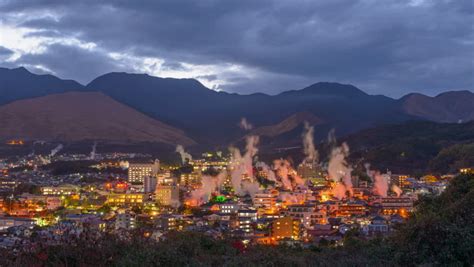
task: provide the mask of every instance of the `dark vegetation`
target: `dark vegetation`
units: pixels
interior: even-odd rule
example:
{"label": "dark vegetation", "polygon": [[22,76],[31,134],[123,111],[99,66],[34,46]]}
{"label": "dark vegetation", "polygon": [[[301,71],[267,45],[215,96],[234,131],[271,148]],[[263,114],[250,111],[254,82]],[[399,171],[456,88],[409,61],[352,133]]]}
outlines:
{"label": "dark vegetation", "polygon": [[414,214],[389,237],[366,240],[360,237],[355,231],[345,237],[343,248],[326,245],[313,246],[308,248],[281,246],[252,246],[245,248],[239,241],[228,238],[217,240],[199,233],[185,232],[168,233],[166,241],[157,242],[144,238],[138,232],[133,234],[131,240],[125,241],[110,235],[95,239],[86,234],[81,238],[60,246],[48,246],[32,253],[25,253],[15,256],[9,251],[0,251],[5,256],[0,259],[0,265],[27,266],[157,266],[421,266],[471,266],[474,260],[474,175],[462,175],[455,178],[445,192],[438,197],[429,197],[421,199]]}
{"label": "dark vegetation", "polygon": [[388,169],[397,173],[407,173],[411,174],[431,172],[438,174],[455,173],[462,167],[467,167],[474,166],[474,122],[449,124],[444,124],[422,121],[414,121],[402,124],[382,126],[362,131],[356,134],[351,135],[341,140],[347,142],[351,149],[351,159],[355,162],[362,160],[370,163],[376,168],[380,170]]}
{"label": "dark vegetation", "polygon": [[95,165],[97,162],[89,160],[82,160],[80,161],[58,161],[42,166],[40,169],[50,171],[54,175],[64,175],[76,173],[94,173],[99,172],[99,170],[90,166]]}

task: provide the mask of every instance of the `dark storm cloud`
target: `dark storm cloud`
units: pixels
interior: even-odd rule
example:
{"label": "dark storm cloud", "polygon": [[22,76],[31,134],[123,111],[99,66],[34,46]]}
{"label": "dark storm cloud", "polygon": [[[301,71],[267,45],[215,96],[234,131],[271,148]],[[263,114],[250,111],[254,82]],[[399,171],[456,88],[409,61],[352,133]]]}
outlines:
{"label": "dark storm cloud", "polygon": [[[52,15],[22,21],[21,26],[41,31],[33,33],[38,36],[45,35],[71,36],[85,42],[94,42],[103,52],[70,47],[60,55],[51,48],[44,55],[24,56],[23,61],[47,64],[51,70],[82,81],[90,79],[93,74],[131,68],[106,55],[105,51],[117,52],[142,57],[157,57],[165,60],[163,67],[179,70],[183,68],[182,62],[198,65],[205,64],[235,64],[242,65],[255,73],[244,75],[237,73],[215,73],[217,79],[230,81],[222,89],[246,93],[260,91],[271,93],[302,87],[318,81],[335,81],[354,84],[369,92],[399,96],[410,91],[419,91],[431,94],[448,89],[473,89],[473,8],[471,0],[435,1],[425,0],[399,1],[343,0],[321,1],[113,1],[109,2],[11,1],[0,7],[0,14],[33,13],[43,13]],[[83,58],[74,66],[67,64],[76,57],[79,52]],[[94,62],[94,66],[85,65]]]}
{"label": "dark storm cloud", "polygon": [[98,51],[93,52],[93,51],[75,46],[58,44],[51,44],[44,53],[38,54],[30,54],[23,56],[18,60],[21,65],[32,66],[39,63],[44,67],[54,72],[54,74],[63,79],[74,79],[83,84],[86,84],[95,78],[108,72],[121,71],[134,71],[131,67],[116,62],[105,54]]}

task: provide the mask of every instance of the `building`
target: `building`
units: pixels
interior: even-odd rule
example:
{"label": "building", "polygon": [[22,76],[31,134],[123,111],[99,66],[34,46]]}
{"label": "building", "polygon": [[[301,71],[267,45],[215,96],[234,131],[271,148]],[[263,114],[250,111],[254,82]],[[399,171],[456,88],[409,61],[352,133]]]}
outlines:
{"label": "building", "polygon": [[167,206],[169,206],[178,207],[180,203],[179,198],[179,186],[175,185],[163,185],[161,184],[156,187],[155,196],[155,200],[162,205]]}
{"label": "building", "polygon": [[257,212],[256,210],[246,209],[239,209],[237,213],[237,223],[238,229],[244,233],[244,235],[252,235],[254,231],[253,230],[252,224],[257,221]]}
{"label": "building", "polygon": [[104,184],[104,189],[110,191],[112,191],[116,193],[124,193],[129,189],[129,185],[126,182],[122,181],[116,181],[112,182],[108,182]]}
{"label": "building", "polygon": [[6,230],[11,227],[20,226],[24,226],[31,227],[35,225],[35,220],[27,218],[7,217],[0,217],[0,231],[2,231]]}
{"label": "building", "polygon": [[218,210],[220,214],[230,215],[231,214],[237,214],[238,211],[240,206],[238,203],[228,202],[224,202],[226,203],[221,203],[217,204],[218,206]]}
{"label": "building", "polygon": [[145,177],[150,176],[156,176],[158,173],[160,166],[160,164],[158,160],[156,160],[152,163],[131,163],[129,164],[128,173],[128,180],[130,183],[139,184],[143,184],[144,180]]}
{"label": "building", "polygon": [[176,219],[173,215],[167,214],[159,216],[156,220],[156,225],[158,229],[165,231],[169,231],[176,230],[177,228],[177,224]]}
{"label": "building", "polygon": [[363,231],[368,235],[374,235],[385,234],[389,232],[389,226],[387,222],[384,218],[380,216],[376,216],[370,221],[372,222],[365,227],[364,227]]}
{"label": "building", "polygon": [[317,208],[319,207],[312,205],[292,205],[287,207],[287,209],[284,213],[284,215],[300,221],[300,222],[305,228],[310,229],[317,224],[327,224],[326,210],[321,207]]}
{"label": "building", "polygon": [[393,215],[397,214],[403,217],[403,218],[407,218],[409,213],[413,211],[413,199],[409,197],[387,197],[385,198],[381,198],[382,213],[385,215]]}
{"label": "building", "polygon": [[324,176],[324,172],[322,170],[318,165],[310,163],[301,163],[297,168],[297,174],[301,177],[306,180],[308,180],[315,185],[324,185],[326,184],[326,180]]}
{"label": "building", "polygon": [[345,217],[358,216],[362,216],[366,215],[368,210],[365,202],[361,201],[350,201],[352,202],[344,203],[340,203],[337,209],[336,214],[337,217]]}
{"label": "building", "polygon": [[147,193],[151,193],[156,191],[157,181],[157,177],[153,176],[145,176],[144,179],[144,192]]}
{"label": "building", "polygon": [[408,175],[400,174],[391,174],[391,182],[396,185],[402,189],[407,187],[411,184],[406,180],[410,177]]}
{"label": "building", "polygon": [[179,184],[182,186],[191,186],[200,185],[201,183],[201,179],[202,175],[200,171],[194,171],[190,173],[182,173],[180,177]]}
{"label": "building", "polygon": [[143,203],[144,195],[139,193],[124,193],[120,194],[112,193],[108,195],[107,196],[107,203],[113,205],[117,206],[134,205],[142,205]]}
{"label": "building", "polygon": [[65,185],[55,186],[51,186],[41,187],[41,191],[42,195],[57,196],[69,196],[75,194],[79,192],[79,187],[74,185],[68,184],[63,184]]}
{"label": "building", "polygon": [[282,217],[284,218],[279,218],[274,220],[272,223],[271,230],[271,237],[277,240],[284,239],[292,239],[296,240],[299,239],[300,233],[300,221],[291,217]]}
{"label": "building", "polygon": [[124,212],[116,215],[115,222],[115,229],[117,230],[121,229],[128,230],[135,229],[137,225],[136,224],[136,217],[134,213],[132,212]]}
{"label": "building", "polygon": [[272,214],[276,212],[277,208],[276,209],[277,198],[277,194],[278,192],[274,191],[276,192],[264,193],[256,193],[253,199],[253,206],[258,209],[261,209],[266,213]]}

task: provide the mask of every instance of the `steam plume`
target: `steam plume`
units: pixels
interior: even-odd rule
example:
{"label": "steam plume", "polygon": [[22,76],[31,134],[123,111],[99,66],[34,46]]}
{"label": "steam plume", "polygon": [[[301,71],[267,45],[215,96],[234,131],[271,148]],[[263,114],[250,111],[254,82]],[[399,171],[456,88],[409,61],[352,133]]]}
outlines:
{"label": "steam plume", "polygon": [[225,180],[226,172],[222,172],[215,176],[202,176],[202,186],[199,188],[191,192],[190,200],[189,198],[187,202],[196,206],[204,204],[208,202],[211,198],[212,194],[220,192],[221,186]]}
{"label": "steam plume", "polygon": [[248,120],[244,117],[242,118],[241,119],[241,120],[239,124],[239,127],[243,129],[248,131],[252,129],[253,127],[253,125],[247,121]]}
{"label": "steam plume", "polygon": [[403,190],[401,188],[394,184],[393,186],[392,184],[391,190],[396,193],[397,197],[400,197],[403,192]]}
{"label": "steam plume", "polygon": [[129,168],[129,162],[127,161],[120,161],[119,163],[120,169],[121,167],[124,171],[125,170]]}
{"label": "steam plume", "polygon": [[62,151],[63,146],[64,145],[60,144],[59,145],[55,147],[55,148],[51,150],[50,155],[50,157],[52,157],[56,155],[61,149]]}
{"label": "steam plume", "polygon": [[257,162],[256,165],[256,167],[261,169],[266,175],[266,179],[273,182],[277,182],[277,180],[275,174],[271,168],[266,163],[262,162]]}
{"label": "steam plume", "polygon": [[345,197],[347,190],[352,195],[352,187],[351,174],[352,168],[348,164],[345,159],[349,153],[349,149],[348,144],[344,143],[339,147],[337,147],[332,150],[331,155],[328,166],[328,172],[329,178],[337,184],[333,189],[333,195],[339,199],[341,199]]}
{"label": "steam plume", "polygon": [[231,166],[231,179],[232,185],[237,195],[244,196],[242,195],[249,194],[252,196],[258,191],[259,184],[255,179],[252,165],[254,156],[257,154],[258,150],[256,146],[259,140],[258,136],[248,136],[246,139],[246,153],[242,156],[239,149],[235,148],[231,148],[232,155]]}
{"label": "steam plume", "polygon": [[89,159],[94,160],[96,155],[96,152],[97,142],[93,142],[95,143],[93,144],[92,149],[90,153]]}
{"label": "steam plume", "polygon": [[177,145],[176,150],[177,153],[179,153],[183,164],[187,162],[185,161],[189,161],[192,160],[192,156],[189,153],[185,152],[184,147],[181,145]]}
{"label": "steam plume", "polygon": [[294,190],[297,186],[306,184],[305,183],[305,182],[297,173],[291,165],[289,161],[284,159],[274,160],[274,168],[278,178],[279,178],[281,183],[284,188],[290,190]]}
{"label": "steam plume", "polygon": [[374,192],[378,195],[383,197],[387,197],[388,185],[388,176],[386,175],[381,174],[378,172],[376,172],[374,176]]}
{"label": "steam plume", "polygon": [[308,122],[305,122],[305,128],[302,136],[303,138],[304,153],[306,157],[305,156],[304,163],[306,163],[313,164],[313,165],[317,162],[318,158],[318,154],[315,148],[314,141],[314,127],[310,126]]}

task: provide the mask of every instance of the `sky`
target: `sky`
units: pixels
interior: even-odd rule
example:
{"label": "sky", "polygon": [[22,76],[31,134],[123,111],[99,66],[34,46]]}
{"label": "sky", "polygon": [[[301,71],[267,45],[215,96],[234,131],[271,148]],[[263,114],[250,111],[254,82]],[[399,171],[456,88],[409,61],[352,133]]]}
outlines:
{"label": "sky", "polygon": [[262,0],[128,1],[98,1],[0,0],[0,67],[10,68],[23,66],[35,73],[49,73],[65,79],[73,79],[84,84],[103,74],[116,71],[148,74],[162,77],[195,78],[211,89],[244,94],[259,92],[274,94],[288,90],[300,89],[317,82],[326,81],[352,84],[371,94],[381,94],[396,97],[412,92],[434,95],[447,90],[474,90],[474,9],[472,0],[292,0],[284,1]]}

